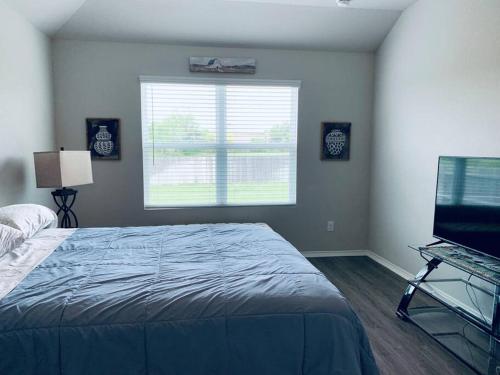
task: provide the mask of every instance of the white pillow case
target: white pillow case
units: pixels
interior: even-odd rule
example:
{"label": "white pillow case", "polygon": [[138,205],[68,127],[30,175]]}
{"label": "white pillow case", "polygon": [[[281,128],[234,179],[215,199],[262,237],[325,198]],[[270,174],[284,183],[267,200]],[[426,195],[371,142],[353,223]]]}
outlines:
{"label": "white pillow case", "polygon": [[24,237],[23,233],[19,230],[6,225],[0,224],[0,257],[1,257],[8,252],[20,246],[24,241]]}
{"label": "white pillow case", "polygon": [[52,228],[57,227],[57,216],[54,211],[44,206],[32,204],[20,204],[18,205],[11,205],[0,208],[0,223],[21,231],[26,239],[30,238],[42,229],[52,227]]}

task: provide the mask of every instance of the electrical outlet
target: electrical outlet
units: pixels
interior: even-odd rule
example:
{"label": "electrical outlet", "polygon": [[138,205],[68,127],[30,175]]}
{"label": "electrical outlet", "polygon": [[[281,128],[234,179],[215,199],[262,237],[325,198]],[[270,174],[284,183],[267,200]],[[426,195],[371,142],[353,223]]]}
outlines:
{"label": "electrical outlet", "polygon": [[330,232],[334,232],[335,224],[335,222],[333,221],[328,221],[327,224],[327,231]]}

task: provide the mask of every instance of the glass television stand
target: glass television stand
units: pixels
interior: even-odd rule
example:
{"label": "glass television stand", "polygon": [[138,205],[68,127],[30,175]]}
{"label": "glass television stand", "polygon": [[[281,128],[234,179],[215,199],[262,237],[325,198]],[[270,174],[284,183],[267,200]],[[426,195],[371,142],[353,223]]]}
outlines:
{"label": "glass television stand", "polygon": [[[425,247],[409,246],[418,253],[428,262],[425,266],[412,280],[408,280],[408,284],[396,312],[397,316],[404,320],[410,321],[422,329],[479,374],[500,375],[500,310],[499,306],[500,286],[500,260],[495,258],[456,246],[434,246],[430,245]],[[476,307],[470,308],[456,300],[447,297],[436,287],[444,283],[458,285],[462,288],[471,296],[471,290],[476,297],[476,291],[492,302],[492,318],[486,318],[481,311],[478,300],[471,302]],[[455,278],[428,278],[431,273],[443,263],[469,274],[468,278],[459,277]],[[483,282],[479,283],[471,283],[472,276]],[[419,304],[415,307],[410,307],[411,302]],[[415,297],[416,292],[422,292],[421,296]]]}

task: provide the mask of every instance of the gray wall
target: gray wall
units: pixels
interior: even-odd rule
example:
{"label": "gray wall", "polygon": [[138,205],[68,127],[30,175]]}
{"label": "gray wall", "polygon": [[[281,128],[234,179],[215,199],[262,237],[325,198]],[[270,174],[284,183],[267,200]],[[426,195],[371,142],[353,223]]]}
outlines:
{"label": "gray wall", "polygon": [[53,111],[50,43],[49,39],[0,1],[0,147],[0,206],[17,203],[35,203],[48,204],[50,195],[48,191],[36,189],[33,162],[33,152],[52,150],[54,141]]}
{"label": "gray wall", "polygon": [[438,155],[453,155],[500,156],[500,2],[496,0],[469,1],[465,0],[421,0],[404,12],[378,52],[376,58],[375,106],[372,164],[370,225],[370,248],[392,262],[415,274],[423,263],[417,254],[407,249],[408,244],[422,244],[431,241]]}
{"label": "gray wall", "polygon": [[[308,251],[329,250],[366,249],[368,239],[368,208],[369,160],[371,136],[373,58],[371,54],[211,48],[57,40],[54,44],[54,74],[57,135],[58,145],[71,149],[83,149],[85,145],[85,117],[117,117],[122,119],[122,161],[93,161],[95,184],[80,188],[77,211],[84,226],[175,224],[202,222],[267,222],[300,249]],[[294,207],[205,208],[145,211],[143,205],[139,75],[189,76],[187,60],[189,56],[210,56],[257,57],[258,65],[256,79],[290,79],[302,81],[299,108],[298,179],[298,204]],[[319,161],[320,147],[320,122],[327,120],[351,121],[353,125],[352,159],[348,162],[323,162]],[[336,232],[326,233],[326,221],[336,220]]]}
{"label": "gray wall", "polygon": [[469,1],[465,0],[421,0],[405,11],[379,50],[376,57],[376,72],[371,192],[370,247],[385,258],[414,273],[421,262],[406,249],[407,244],[431,241],[438,155],[451,155],[500,156],[500,2],[496,0]]}

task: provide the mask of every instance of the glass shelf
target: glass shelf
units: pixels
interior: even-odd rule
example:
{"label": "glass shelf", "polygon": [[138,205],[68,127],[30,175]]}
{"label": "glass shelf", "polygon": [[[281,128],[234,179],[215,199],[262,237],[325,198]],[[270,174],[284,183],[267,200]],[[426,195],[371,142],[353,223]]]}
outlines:
{"label": "glass shelf", "polygon": [[438,259],[443,262],[453,266],[464,271],[495,285],[500,285],[500,260],[493,257],[469,250],[461,247],[448,245],[449,246],[431,246],[427,247],[417,246],[410,246],[411,249],[418,251],[423,255]]}
{"label": "glass shelf", "polygon": [[[408,283],[446,307],[465,319],[468,319],[479,328],[484,330],[489,334],[493,334],[491,327],[492,322],[483,317],[477,309],[470,308],[467,310],[449,300],[448,296],[438,289],[433,287],[431,284],[436,282],[440,282],[443,280],[436,280],[428,279],[419,284],[411,280]],[[468,282],[465,280],[457,279],[457,282]],[[470,313],[473,311],[474,309],[474,313]]]}
{"label": "glass shelf", "polygon": [[500,364],[499,359],[490,355],[491,345],[498,345],[499,341],[492,339],[489,335],[446,307],[431,306],[429,307],[416,307],[408,309],[409,316],[414,323],[439,342],[446,348],[459,357],[471,367],[481,374],[495,374],[496,369]]}

